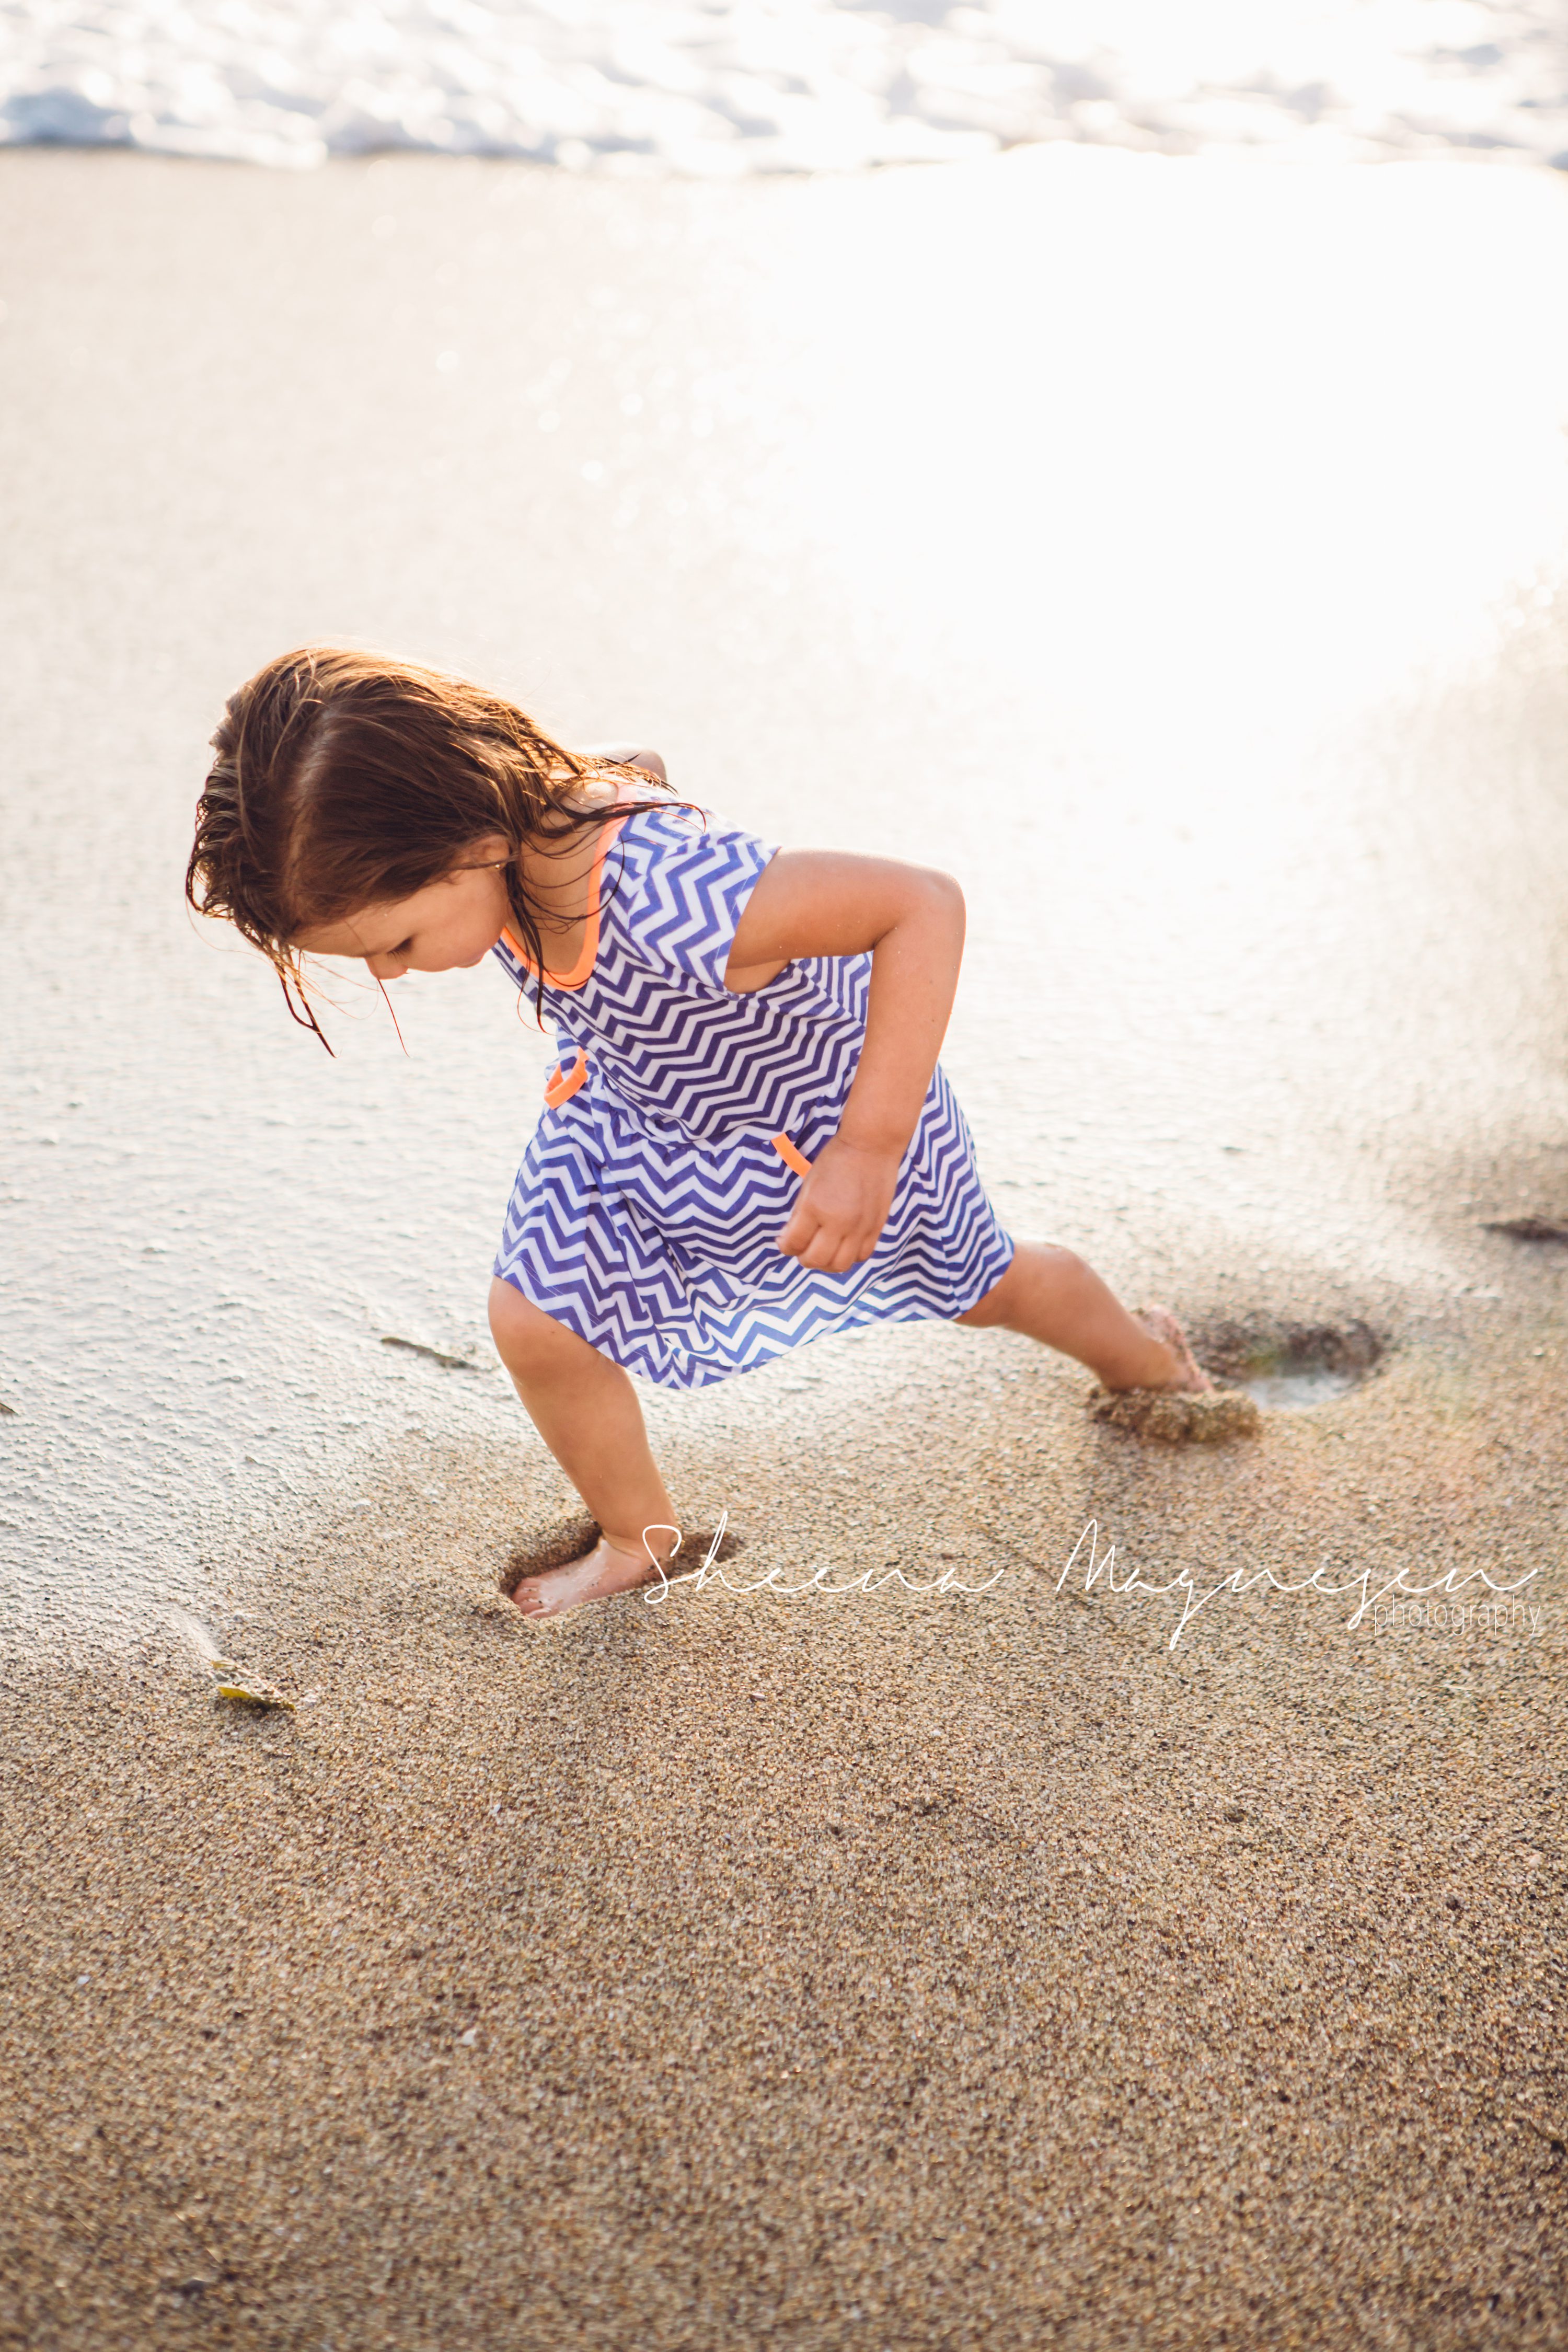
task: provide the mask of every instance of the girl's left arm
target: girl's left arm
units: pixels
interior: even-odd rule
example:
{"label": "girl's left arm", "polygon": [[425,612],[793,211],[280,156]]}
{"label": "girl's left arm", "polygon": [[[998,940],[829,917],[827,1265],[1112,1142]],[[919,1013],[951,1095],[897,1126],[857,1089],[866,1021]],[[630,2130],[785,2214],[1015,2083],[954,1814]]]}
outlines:
{"label": "girl's left arm", "polygon": [[657,751],[633,744],[616,743],[583,747],[582,756],[588,759],[599,759],[638,767],[647,771],[661,781],[668,782],[665,761]]}
{"label": "girl's left arm", "polygon": [[871,1255],[889,1212],[899,1171],[930,1085],[953,1002],[963,943],[964,905],[959,885],[945,874],[894,861],[804,850],[776,854],[755,886],[737,928],[726,971],[726,985],[740,992],[765,984],[788,961],[870,951],[872,967],[865,1041],[837,1132],[817,1155],[778,1242],[782,1251],[819,1270],[844,1271]]}

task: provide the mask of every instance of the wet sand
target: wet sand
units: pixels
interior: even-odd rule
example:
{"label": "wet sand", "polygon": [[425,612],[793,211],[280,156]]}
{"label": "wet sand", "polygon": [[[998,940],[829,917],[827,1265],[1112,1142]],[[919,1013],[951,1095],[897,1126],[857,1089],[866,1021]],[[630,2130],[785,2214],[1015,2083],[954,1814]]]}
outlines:
{"label": "wet sand", "polygon": [[[765,374],[707,386],[711,434],[626,461],[649,495],[735,494],[697,522],[626,520],[618,572],[663,552],[666,605],[595,578],[593,481],[552,456],[524,535],[479,571],[476,394],[456,425],[390,369],[363,447],[323,395],[356,337],[353,257],[416,202],[434,274],[492,181],[402,168],[328,175],[258,206],[255,180],[113,159],[0,158],[30,258],[26,395],[89,475],[73,490],[64,456],[17,470],[30,572],[10,568],[6,624],[37,666],[10,767],[61,803],[100,761],[101,822],[83,868],[25,815],[30,1032],[104,1086],[94,1125],[149,1152],[191,1226],[109,1328],[89,1314],[132,1260],[85,1202],[58,1222],[70,1314],[18,1356],[2,1435],[46,1494],[53,1461],[63,1633],[12,1643],[5,1672],[0,2341],[43,2346],[853,2347],[1562,2345],[1567,2104],[1562,2058],[1566,1249],[1486,1229],[1568,1212],[1561,1037],[1561,620],[1531,589],[1521,625],[1466,636],[1431,583],[1389,601],[1385,673],[1331,709],[1377,598],[1349,563],[1306,635],[1272,656],[1260,626],[1220,719],[1219,673],[1162,671],[1154,587],[1127,589],[1120,657],[1159,686],[1135,740],[1114,667],[1040,683],[969,572],[934,621],[893,577],[905,559],[879,530],[777,588],[786,468]],[[1021,1341],[935,1326],[829,1342],[651,1417],[682,1512],[710,1529],[728,1511],[733,1581],[945,1574],[984,1591],[756,1594],[678,1590],[526,1627],[503,1596],[521,1566],[559,1539],[572,1500],[496,1377],[379,1346],[474,1280],[488,1197],[395,1296],[364,1282],[361,1323],[328,1323],[334,1248],[370,1254],[479,1147],[440,1131],[447,1031],[428,1025],[403,1095],[350,1055],[338,1084],[274,1046],[261,976],[159,930],[146,894],[178,845],[191,731],[216,688],[291,633],[363,614],[363,634],[431,646],[442,599],[471,666],[492,671],[509,630],[579,733],[651,711],[682,772],[743,821],[932,856],[955,776],[985,793],[994,833],[962,865],[975,924],[950,1064],[1021,1229],[1075,1240],[1118,1282],[1167,1297],[1212,1340],[1257,1328],[1366,1326],[1383,1352],[1349,1392],[1223,1446],[1141,1444],[1086,1412],[1089,1380]],[[875,260],[947,198],[921,189],[618,194],[513,178],[542,308],[576,304],[640,219],[666,307],[705,300],[710,374],[787,342],[788,268],[744,308],[732,218],[815,269],[836,219]],[[257,1453],[160,1519],[142,1497],[123,1522],[138,1610],[117,1618],[116,1541],[85,1439],[118,1444],[116,1397],[150,1423],[183,1398],[176,1344],[199,1366],[194,1468]],[[249,253],[254,282],[314,255],[291,316],[288,373],[217,334],[194,264]],[[1456,444],[1445,528],[1489,517],[1477,609],[1520,568],[1509,519],[1562,492]],[[261,1403],[186,1328],[224,1226],[245,1213]],[[118,1035],[71,993],[58,918],[108,908],[123,973]],[[157,1609],[175,1599],[299,1710],[234,1708]],[[1441,1621],[1353,1621],[1356,1575],[1415,1586],[1487,1569]],[[1217,1591],[1173,1642],[1184,1591],[1086,1590],[1084,1529],[1116,1548],[1115,1579],[1342,1589]],[[159,1144],[160,1070],[216,1111]],[[278,1163],[237,1168],[261,1113],[299,1118]],[[498,1154],[534,1084],[511,1069],[482,1147]],[[319,1452],[308,1375],[360,1425]],[[145,388],[146,355],[189,351],[197,390]],[[1113,903],[1136,911],[1141,951],[1092,947]],[[139,374],[69,355],[93,318]],[[924,529],[952,528],[962,480],[929,483]],[[17,1178],[21,1216],[42,1216],[45,1178]]]}

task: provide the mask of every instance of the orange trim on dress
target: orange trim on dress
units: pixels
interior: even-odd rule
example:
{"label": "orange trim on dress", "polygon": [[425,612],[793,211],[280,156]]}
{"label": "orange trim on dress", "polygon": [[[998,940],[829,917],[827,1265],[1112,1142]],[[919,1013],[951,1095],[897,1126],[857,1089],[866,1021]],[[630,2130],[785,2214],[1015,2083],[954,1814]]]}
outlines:
{"label": "orange trim on dress", "polygon": [[501,936],[523,969],[540,979],[543,984],[564,991],[574,991],[584,985],[595,968],[599,941],[602,866],[609,845],[632,812],[605,825],[590,872],[590,904],[586,909],[584,937],[579,955],[570,972],[562,975],[532,964],[509,928],[503,927]]}
{"label": "orange trim on dress", "polygon": [[574,1046],[568,1049],[577,1056],[575,1067],[563,1077],[564,1057],[557,1062],[547,1076],[544,1090],[544,1100],[547,1108],[557,1108],[574,1097],[585,1082],[588,1075],[588,1057],[584,1048]]}
{"label": "orange trim on dress", "polygon": [[813,1163],[805,1158],[784,1131],[771,1139],[772,1146],[787,1166],[803,1178],[810,1173]]}

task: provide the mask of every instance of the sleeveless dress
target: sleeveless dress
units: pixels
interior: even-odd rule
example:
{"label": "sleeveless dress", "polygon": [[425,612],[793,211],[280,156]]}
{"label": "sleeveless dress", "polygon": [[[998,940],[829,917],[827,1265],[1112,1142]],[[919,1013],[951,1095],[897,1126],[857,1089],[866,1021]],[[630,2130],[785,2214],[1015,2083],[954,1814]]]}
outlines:
{"label": "sleeveless dress", "polygon": [[493,952],[555,1027],[560,1060],[509,1202],[494,1273],[626,1370],[668,1389],[700,1389],[824,1334],[879,1321],[955,1318],[975,1304],[1005,1273],[1015,1250],[979,1181],[968,1124],[939,1066],[900,1170],[891,1211],[872,1256],[844,1274],[813,1270],[776,1248],[807,1164],[836,1133],[864,1038],[870,954],[794,961],[763,989],[737,994],[722,980],[742,909],[775,849],[747,832],[671,805],[606,822],[595,862],[583,950],[572,971],[538,974],[507,931]]}

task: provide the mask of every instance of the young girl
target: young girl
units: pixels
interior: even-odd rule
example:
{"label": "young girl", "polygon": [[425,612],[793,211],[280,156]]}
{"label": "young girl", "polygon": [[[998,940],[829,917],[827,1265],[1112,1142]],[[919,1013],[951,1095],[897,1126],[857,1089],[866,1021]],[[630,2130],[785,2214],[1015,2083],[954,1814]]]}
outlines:
{"label": "young girl", "polygon": [[937,1059],[960,971],[965,910],[949,876],[890,860],[772,846],[670,796],[658,754],[624,745],[589,755],[563,751],[511,704],[435,671],[357,652],[314,646],[272,661],[229,700],[199,806],[185,892],[199,911],[227,919],[272,961],[293,1015],[321,1034],[303,982],[303,954],[362,959],[376,981],[476,964],[490,953],[554,1025],[560,1057],[508,1205],[489,1300],[494,1341],[529,1413],[603,1532],[585,1557],[518,1586],[518,1607],[538,1619],[646,1583],[674,1552],[673,1508],[650,1451],[630,1371],[673,1389],[700,1389],[834,1329],[929,1317],[1016,1330],[1079,1359],[1110,1388],[1208,1389],[1175,1319],[1161,1307],[1130,1312],[1070,1250],[1012,1240],[978,1181],[967,1124]]}

